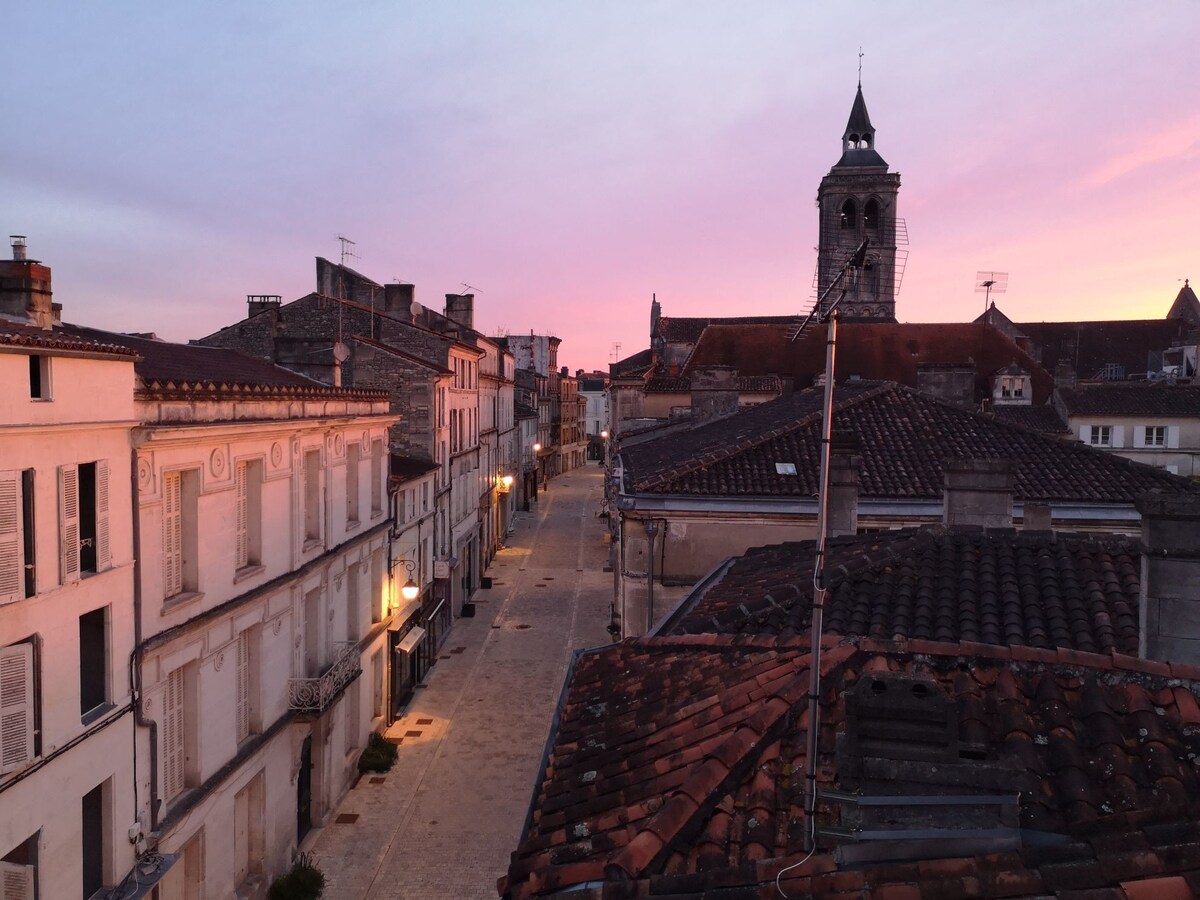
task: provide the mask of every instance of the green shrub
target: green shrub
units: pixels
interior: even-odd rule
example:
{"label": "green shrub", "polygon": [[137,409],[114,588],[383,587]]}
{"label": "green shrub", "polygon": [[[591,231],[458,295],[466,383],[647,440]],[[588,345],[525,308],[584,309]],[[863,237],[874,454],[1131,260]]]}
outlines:
{"label": "green shrub", "polygon": [[388,742],[379,733],[372,733],[367,746],[359,757],[358,766],[360,772],[386,772],[391,769],[397,757],[398,753],[396,746]]}
{"label": "green shrub", "polygon": [[269,900],[317,900],[322,896],[325,884],[325,875],[314,865],[312,855],[300,852],[289,871],[275,880],[269,888]]}

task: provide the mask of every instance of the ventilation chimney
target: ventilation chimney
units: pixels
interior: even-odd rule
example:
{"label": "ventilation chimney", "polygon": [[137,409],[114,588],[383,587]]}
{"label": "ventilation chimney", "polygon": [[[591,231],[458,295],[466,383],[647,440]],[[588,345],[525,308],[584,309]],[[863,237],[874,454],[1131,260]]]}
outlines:
{"label": "ventilation chimney", "polygon": [[469,329],[473,329],[473,308],[474,294],[446,294],[445,316],[463,326]]}
{"label": "ventilation chimney", "polygon": [[977,526],[986,528],[1013,527],[1013,478],[1010,460],[958,459],[947,461],[944,474],[943,522],[947,527]]}
{"label": "ventilation chimney", "polygon": [[860,462],[858,439],[852,432],[834,432],[831,437],[829,494],[827,510],[829,536],[852,535],[857,534],[857,505],[859,489],[859,474]]}
{"label": "ventilation chimney", "polygon": [[1200,497],[1193,495],[1148,494],[1138,499],[1136,507],[1142,517],[1142,547],[1139,653],[1143,658],[1183,663],[1200,664]]}
{"label": "ventilation chimney", "polygon": [[248,317],[252,317],[269,310],[278,310],[281,305],[281,295],[247,295]]}
{"label": "ventilation chimney", "polygon": [[22,235],[11,235],[12,261],[0,261],[0,315],[47,330],[51,329],[55,321],[55,306],[52,302],[51,279],[51,268],[27,257],[26,238]]}

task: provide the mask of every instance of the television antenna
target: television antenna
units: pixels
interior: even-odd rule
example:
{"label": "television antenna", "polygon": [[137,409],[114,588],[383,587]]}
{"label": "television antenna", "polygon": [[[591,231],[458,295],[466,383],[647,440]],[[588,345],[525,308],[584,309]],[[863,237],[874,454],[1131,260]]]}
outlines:
{"label": "television antenna", "polygon": [[341,242],[340,263],[344,267],[348,258],[357,259],[361,259],[360,255],[350,248],[356,246],[356,242],[348,238],[341,234],[337,234],[337,239]]}
{"label": "television antenna", "polygon": [[612,343],[610,357],[611,355],[611,362],[614,363],[620,361],[620,356],[622,344],[618,341]]}
{"label": "television antenna", "polygon": [[976,276],[975,287],[975,293],[985,293],[985,301],[984,312],[986,313],[990,304],[990,294],[994,292],[999,294],[1006,292],[1009,277],[1007,272],[985,271],[979,271]]}
{"label": "television antenna", "polygon": [[467,292],[479,293],[483,293],[482,289],[476,287],[465,282],[461,282],[461,287]]}

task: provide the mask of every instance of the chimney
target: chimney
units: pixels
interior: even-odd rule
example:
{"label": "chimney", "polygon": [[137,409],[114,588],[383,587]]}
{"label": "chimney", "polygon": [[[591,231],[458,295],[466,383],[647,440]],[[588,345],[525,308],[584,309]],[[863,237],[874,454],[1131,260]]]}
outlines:
{"label": "chimney", "polygon": [[974,408],[976,367],[972,360],[965,363],[922,363],[917,366],[917,380],[916,387],[918,391],[941,399],[963,408]]}
{"label": "chimney", "polygon": [[446,294],[445,316],[463,326],[469,329],[473,329],[473,308],[474,294]]}
{"label": "chimney", "polygon": [[852,432],[834,432],[831,437],[829,492],[827,511],[829,536],[857,535],[857,505],[859,486],[859,471],[861,459],[858,454],[859,446],[857,438]]}
{"label": "chimney", "polygon": [[0,261],[0,314],[49,331],[55,323],[57,308],[52,302],[51,279],[51,268],[27,257],[26,238],[22,235],[11,235],[12,261]]}
{"label": "chimney", "polygon": [[406,283],[385,284],[384,311],[395,318],[405,321],[412,322],[415,317],[413,313],[414,285]]}
{"label": "chimney", "polygon": [[1193,495],[1155,493],[1142,496],[1135,505],[1142,517],[1142,547],[1139,648],[1141,658],[1181,663],[1200,664],[1200,497]]}
{"label": "chimney", "polygon": [[1026,502],[1023,504],[1022,525],[1024,530],[1038,530],[1047,531],[1052,530],[1052,509],[1049,503]]}
{"label": "chimney", "polygon": [[703,421],[722,418],[738,411],[737,369],[730,366],[714,366],[695,369],[691,379],[691,396],[692,415],[695,421]]}
{"label": "chimney", "polygon": [[1013,478],[1010,459],[955,459],[946,461],[944,475],[943,522],[947,527],[976,526],[987,528],[1013,527]]}
{"label": "chimney", "polygon": [[248,317],[253,317],[263,312],[270,310],[278,310],[281,305],[281,295],[247,295]]}

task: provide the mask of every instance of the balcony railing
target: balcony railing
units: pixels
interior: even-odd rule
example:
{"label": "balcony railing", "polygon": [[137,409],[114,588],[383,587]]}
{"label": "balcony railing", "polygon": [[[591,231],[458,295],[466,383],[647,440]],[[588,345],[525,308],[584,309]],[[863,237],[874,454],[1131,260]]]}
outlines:
{"label": "balcony railing", "polygon": [[289,708],[295,711],[319,714],[325,710],[348,684],[361,672],[360,657],[357,642],[339,642],[334,645],[335,659],[329,669],[319,677],[289,679]]}

